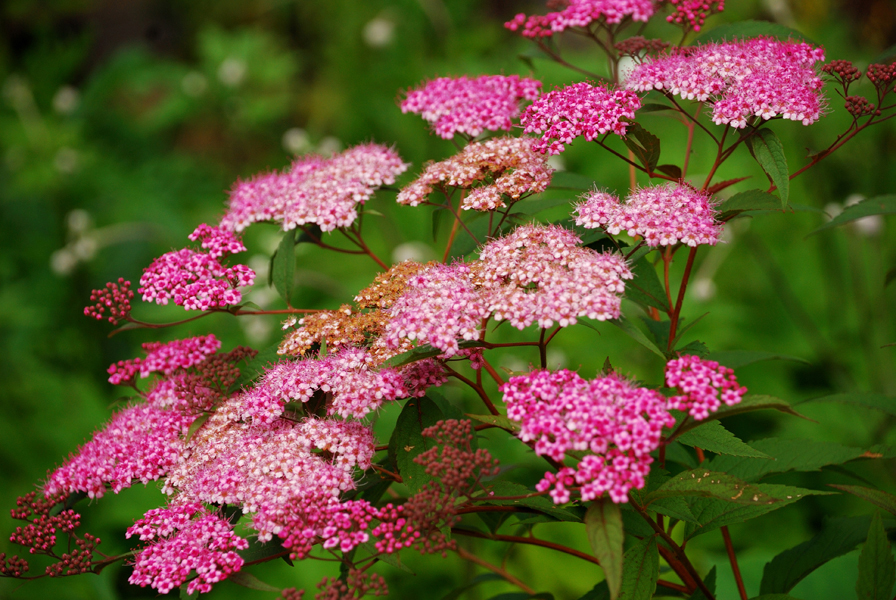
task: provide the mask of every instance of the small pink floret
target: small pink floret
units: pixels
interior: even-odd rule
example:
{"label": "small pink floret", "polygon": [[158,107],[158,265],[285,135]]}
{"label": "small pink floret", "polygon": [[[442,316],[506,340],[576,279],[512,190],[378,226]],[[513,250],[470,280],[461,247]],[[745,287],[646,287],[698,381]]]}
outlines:
{"label": "small pink floret", "polygon": [[602,20],[607,24],[617,24],[627,17],[631,17],[635,21],[647,22],[655,11],[654,1],[650,0],[565,0],[563,10],[542,15],[527,16],[521,13],[516,15],[511,21],[505,23],[505,27],[513,31],[519,31],[522,36],[535,39],[547,37],[573,27],[583,28],[595,21]]}

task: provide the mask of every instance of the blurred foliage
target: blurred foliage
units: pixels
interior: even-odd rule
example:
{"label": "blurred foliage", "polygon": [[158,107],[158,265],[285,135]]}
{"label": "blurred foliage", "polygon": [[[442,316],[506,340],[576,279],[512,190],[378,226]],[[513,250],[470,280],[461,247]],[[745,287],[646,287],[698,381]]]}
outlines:
{"label": "blurred foliage", "polygon": [[[395,102],[401,91],[431,76],[533,71],[549,87],[577,78],[573,72],[531,57],[530,45],[501,27],[516,12],[542,10],[541,2],[434,0],[188,2],[69,0],[9,0],[0,5],[0,335],[2,506],[9,507],[105,420],[118,399],[104,377],[106,365],[138,354],[140,343],[161,337],[147,330],[105,338],[109,325],[88,320],[81,313],[91,289],[122,276],[135,281],[154,256],[183,245],[196,223],[215,221],[235,179],[286,165],[294,154],[331,151],[367,140],[394,144],[411,166],[406,181],[427,161],[452,154],[453,144],[430,135],[418,117],[400,114]],[[793,402],[838,391],[871,390],[896,395],[894,356],[896,287],[884,278],[896,265],[893,222],[878,219],[804,238],[855,194],[866,197],[896,191],[896,128],[884,126],[866,133],[791,185],[795,214],[772,213],[731,222],[728,242],[702,253],[686,308],[689,319],[712,313],[688,334],[715,350],[761,349],[803,357],[807,363],[779,362],[746,367],[737,375],[753,392],[773,394]],[[825,44],[828,58],[848,58],[863,66],[896,41],[896,10],[888,0],[770,0],[732,2],[708,26],[749,18],[780,21]],[[726,424],[742,438],[803,436],[860,446],[896,441],[891,418],[825,403],[799,409],[817,422],[777,416],[744,416]],[[852,497],[812,498],[731,532],[742,553],[747,586],[755,590],[765,561],[817,530],[826,514],[866,514],[870,508]],[[565,332],[549,361],[593,375],[610,355],[616,367],[635,376],[659,375],[661,363],[614,328],[601,325],[599,334],[581,327]],[[335,307],[368,282],[375,272],[363,257],[342,260],[301,246],[295,305]],[[599,569],[538,550],[480,546],[467,546],[532,577],[533,587],[553,590],[558,598],[577,598],[600,578]],[[126,585],[127,567],[114,567],[101,576],[23,583],[0,579],[0,598],[150,598],[155,592]],[[395,597],[440,597],[481,571],[453,556],[443,560],[405,556],[415,575],[384,569]],[[128,547],[121,530],[161,498],[156,487],[128,490],[84,511],[86,529],[102,536],[106,552]],[[428,209],[396,208],[390,193],[380,193],[372,207],[385,214],[371,231],[373,248],[382,253],[407,242],[433,240]],[[831,97],[831,115],[809,128],[785,122],[777,128],[792,167],[803,164],[806,149],[823,148],[847,123],[836,97]],[[276,322],[230,319],[220,314],[195,327],[161,331],[164,340],[214,330],[228,348],[240,343],[266,345],[276,338]],[[562,155],[566,167],[615,190],[627,187],[628,170],[582,142]],[[852,471],[782,476],[773,481],[810,487],[869,479],[894,492],[892,460],[851,466]],[[274,585],[312,588],[330,568],[307,561],[294,570],[279,562],[256,569],[258,577]],[[792,592],[798,597],[841,598],[853,593],[836,575],[852,554],[814,574]],[[718,562],[720,597],[734,597],[733,582],[718,535],[694,541],[701,571]],[[262,269],[279,239],[276,230],[260,227],[246,235],[254,267]],[[725,166],[727,176],[752,176],[730,192],[761,186],[765,176],[745,153]],[[682,127],[657,115],[646,122],[671,147],[685,135]],[[216,598],[271,597],[227,582],[215,589]],[[249,300],[274,308],[278,302],[261,277]],[[564,49],[584,65],[594,61],[590,49],[564,38]],[[587,553],[581,532],[560,527],[552,534]],[[465,597],[478,598],[509,589],[499,581],[474,588]],[[136,308],[153,321],[178,317],[178,310]],[[691,160],[694,175],[712,159],[698,145]],[[508,355],[505,368],[525,368],[527,358]],[[521,449],[508,447],[502,461],[522,461]],[[9,531],[13,521],[2,515],[0,530]],[[396,418],[386,409],[382,421]]]}

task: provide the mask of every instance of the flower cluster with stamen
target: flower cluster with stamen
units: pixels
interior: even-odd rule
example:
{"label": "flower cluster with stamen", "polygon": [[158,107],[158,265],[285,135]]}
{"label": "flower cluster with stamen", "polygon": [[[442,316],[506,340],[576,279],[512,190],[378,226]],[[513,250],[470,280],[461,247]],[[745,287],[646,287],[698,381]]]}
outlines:
{"label": "flower cluster with stamen", "polygon": [[656,10],[653,0],[564,0],[560,5],[564,10],[549,13],[545,15],[534,15],[528,16],[522,13],[518,14],[510,21],[505,23],[505,27],[513,31],[519,31],[522,36],[534,39],[548,37],[570,28],[583,28],[589,26],[592,22],[600,20],[607,24],[619,24],[626,16],[635,21],[647,22]]}
{"label": "flower cluster with stamen", "polygon": [[455,78],[443,77],[426,82],[423,86],[409,91],[400,105],[402,112],[420,114],[422,118],[431,124],[434,132],[443,139],[451,139],[457,132],[474,138],[484,131],[511,130],[514,120],[520,113],[520,103],[525,100],[535,100],[539,94],[541,82],[516,75],[484,75],[472,78],[465,76]]}
{"label": "flower cluster with stamen", "polygon": [[125,385],[133,382],[138,374],[144,379],[153,373],[158,372],[165,376],[170,376],[176,369],[187,369],[196,365],[217,352],[221,346],[221,342],[212,334],[207,335],[173,341],[168,343],[156,342],[150,342],[142,344],[143,349],[147,353],[146,357],[120,361],[110,366],[107,371],[110,375],[109,382],[116,385]]}
{"label": "flower cluster with stamen", "polygon": [[667,363],[665,371],[666,385],[683,393],[669,398],[669,407],[689,413],[695,420],[703,420],[710,414],[718,410],[722,403],[731,406],[738,404],[747,390],[737,382],[733,370],[714,361],[703,359],[694,355],[684,355]]}
{"label": "flower cluster with stamen", "polygon": [[641,188],[632,193],[623,205],[615,195],[601,191],[592,191],[585,195],[575,211],[576,224],[591,229],[600,227],[614,236],[624,230],[631,236],[641,236],[649,247],[666,246],[682,243],[693,247],[699,244],[715,245],[718,241],[723,226],[716,220],[716,212],[707,194],[681,184],[668,184]]}
{"label": "flower cluster with stamen", "polygon": [[505,206],[505,198],[515,201],[525,195],[544,191],[550,185],[552,170],[543,155],[534,150],[535,139],[526,137],[501,137],[467,145],[459,154],[440,162],[429,164],[417,179],[402,189],[397,198],[398,203],[415,206],[426,200],[436,186],[470,189],[459,206],[465,210],[473,209],[487,211]]}
{"label": "flower cluster with stamen", "polygon": [[824,60],[824,50],[806,43],[791,41],[783,42],[766,36],[734,42],[708,44],[655,57],[634,68],[627,78],[626,88],[641,92],[660,90],[686,99],[712,103],[713,122],[739,128],[746,127],[748,118],[759,117],[766,120],[778,116],[808,125],[817,121],[823,111],[824,101],[821,89],[823,83],[815,68],[816,63]]}
{"label": "flower cluster with stamen", "polygon": [[525,133],[538,133],[542,138],[534,144],[534,149],[542,153],[559,154],[577,137],[583,137],[588,141],[593,141],[599,136],[610,132],[624,137],[630,120],[634,119],[635,113],[641,106],[640,98],[633,92],[621,89],[613,90],[586,82],[580,82],[546,93],[527,108],[520,119]]}
{"label": "flower cluster with stamen", "polygon": [[206,310],[238,304],[243,298],[238,288],[253,285],[256,272],[244,265],[225,266],[218,260],[234,252],[245,252],[245,247],[229,232],[202,225],[189,236],[192,241],[201,240],[205,252],[186,248],[165,254],[157,258],[145,269],[140,281],[141,286],[138,290],[144,301],[152,301],[164,305],[171,301],[187,310]]}
{"label": "flower cluster with stamen", "polygon": [[272,221],[280,224],[284,232],[306,225],[316,225],[324,232],[353,225],[358,216],[358,205],[363,205],[379,187],[393,184],[396,177],[405,171],[407,166],[392,148],[371,143],[356,146],[327,159],[316,156],[303,157],[296,160],[287,171],[262,174],[236,184],[231,191],[227,212],[221,219],[220,228],[239,233],[254,222]]}

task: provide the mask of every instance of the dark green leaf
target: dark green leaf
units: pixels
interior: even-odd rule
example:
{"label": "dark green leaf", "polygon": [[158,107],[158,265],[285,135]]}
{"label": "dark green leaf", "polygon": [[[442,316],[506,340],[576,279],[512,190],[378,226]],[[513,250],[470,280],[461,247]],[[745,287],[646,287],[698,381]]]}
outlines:
{"label": "dark green leaf", "polygon": [[[711,593],[715,594],[716,584],[716,569],[715,564],[704,579],[703,582],[706,587]],[[697,588],[688,600],[709,600],[701,589]]]}
{"label": "dark green leaf", "polygon": [[280,538],[275,538],[267,542],[263,543],[258,542],[257,539],[249,538],[249,546],[247,549],[238,551],[238,553],[245,562],[250,562],[263,561],[268,558],[290,552],[283,547]]}
{"label": "dark green leaf", "polygon": [[683,472],[670,479],[657,489],[646,496],[644,503],[646,507],[653,501],[661,498],[679,496],[683,497],[694,496],[714,498],[740,504],[753,505],[773,504],[782,501],[762,491],[758,486],[749,484],[742,480],[725,473],[714,471],[704,468],[700,468]]}
{"label": "dark green leaf", "polygon": [[711,421],[693,429],[675,438],[679,442],[687,446],[696,447],[718,454],[769,459],[768,455],[750,446],[738,438],[718,421]]}
{"label": "dark green leaf", "polygon": [[492,425],[514,434],[520,431],[520,424],[509,419],[508,417],[500,415],[488,415],[466,414],[466,416],[476,421]]}
{"label": "dark green leaf", "polygon": [[291,306],[290,301],[290,293],[294,282],[295,260],[295,231],[287,231],[283,237],[278,247],[271,260],[271,282],[279,294],[286,301],[287,306]]}
{"label": "dark green leaf", "polygon": [[896,268],[892,268],[887,271],[885,278],[884,287],[888,287],[896,278]]}
{"label": "dark green leaf", "polygon": [[793,470],[800,471],[816,471],[827,465],[840,464],[863,456],[866,451],[860,448],[846,447],[832,442],[798,439],[769,438],[750,442],[753,448],[774,458],[772,460],[727,456],[720,456],[713,458],[706,467],[716,470],[723,471],[746,481],[755,481],[771,473],[781,473]]}
{"label": "dark green leaf", "polygon": [[656,168],[660,155],[660,140],[637,122],[629,124],[623,142],[633,153],[647,170],[652,173]]}
{"label": "dark green leaf", "polygon": [[[382,367],[394,368],[402,366],[428,358],[431,358],[443,354],[443,350],[434,347],[428,344],[424,344],[404,353],[392,357],[382,363]],[[465,340],[458,343],[459,348],[483,347],[484,343],[477,341],[469,341]]]}
{"label": "dark green leaf", "polygon": [[887,511],[892,514],[896,515],[896,496],[880,490],[872,489],[859,486],[828,484],[835,488],[857,496]]}
{"label": "dark green leaf", "polygon": [[644,306],[652,306],[664,312],[669,312],[669,306],[665,291],[656,273],[656,268],[645,257],[630,266],[635,278],[627,283],[625,297]]}
{"label": "dark green leaf", "polygon": [[896,582],[896,567],[889,542],[878,511],[872,518],[866,541],[860,554],[858,565],[858,577],[856,589],[859,600],[891,600],[893,587]]}
{"label": "dark green leaf", "polygon": [[410,489],[411,493],[419,492],[422,488],[431,478],[425,471],[425,467],[414,462],[413,459],[436,444],[432,438],[423,438],[421,431],[437,423],[443,416],[437,405],[427,398],[423,397],[418,399],[412,399],[407,402],[399,416],[396,425],[389,442],[389,452],[393,455],[395,463],[405,485]]}
{"label": "dark green leaf", "polygon": [[781,411],[798,417],[805,418],[797,412],[786,402],[782,400],[771,396],[763,395],[748,395],[743,397],[740,403],[732,406],[722,405],[715,413],[711,413],[704,421],[699,421],[688,420],[683,426],[676,430],[680,434],[695,428],[708,421],[721,419],[727,417],[750,412],[769,409]]}
{"label": "dark green leaf", "polygon": [[641,318],[648,329],[658,349],[667,348],[669,344],[669,337],[671,322],[667,320],[663,321],[657,321],[646,316]]}
{"label": "dark green leaf", "polygon": [[813,571],[829,561],[851,551],[865,539],[871,519],[867,516],[832,519],[826,522],[823,531],[811,539],[781,553],[765,565],[760,590],[760,594],[787,593],[803,579]]}
{"label": "dark green leaf", "polygon": [[656,512],[679,520],[694,523],[696,522],[696,518],[693,514],[685,498],[679,497],[667,497],[655,501],[651,503],[650,508]]}
{"label": "dark green leaf", "polygon": [[847,207],[838,215],[825,224],[812,231],[809,235],[813,235],[822,231],[836,227],[868,216],[892,214],[896,213],[896,194],[889,194],[866,199],[862,201]]}
{"label": "dark green leaf", "polygon": [[786,207],[788,203],[789,189],[789,171],[782,143],[771,129],[763,128],[756,131],[754,135],[747,138],[746,143],[752,155],[763,169],[773,184],[777,187],[781,200],[781,206]]}
{"label": "dark green leaf", "polygon": [[685,466],[690,469],[696,468],[698,465],[694,456],[681,445],[676,442],[673,442],[666,445],[666,460]]}
{"label": "dark green leaf", "polygon": [[580,174],[566,171],[559,171],[552,174],[550,189],[565,189],[579,191],[588,191],[598,186],[597,182],[591,178]]}
{"label": "dark green leaf", "polygon": [[662,165],[658,165],[656,170],[671,177],[678,179],[682,179],[682,171],[680,167],[676,165],[670,164],[666,164]]}
{"label": "dark green leaf", "polygon": [[240,586],[261,591],[268,592],[280,593],[283,589],[272,586],[260,580],[249,572],[240,570],[232,573],[227,576],[227,579]]}
{"label": "dark green leaf", "polygon": [[610,600],[610,592],[606,581],[600,581],[595,587],[588,591],[585,595],[581,596],[578,600]]}
{"label": "dark green leaf", "polygon": [[637,541],[625,552],[623,560],[623,570],[620,599],[625,600],[650,600],[655,590],[658,577],[659,557],[655,537],[651,536],[642,540]]}
{"label": "dark green leaf", "polygon": [[535,215],[541,212],[560,206],[566,206],[572,209],[572,201],[568,198],[546,198],[542,199],[529,199],[518,202],[513,205],[513,210],[515,214],[531,215]]}
{"label": "dark green leaf", "polygon": [[[666,357],[663,351],[640,330],[624,317],[609,321],[608,322],[621,329],[636,341],[644,346],[665,360]],[[584,323],[584,320],[579,321]]]}
{"label": "dark green leaf", "polygon": [[491,482],[486,489],[496,497],[515,497],[511,499],[492,499],[485,496],[476,496],[477,500],[493,505],[526,507],[541,512],[559,521],[582,522],[582,516],[571,509],[557,507],[547,498],[520,484],[507,481],[500,480]]}
{"label": "dark green leaf", "polygon": [[189,441],[195,434],[208,420],[213,413],[207,412],[198,416],[190,425],[184,441]]}
{"label": "dark green leaf", "polygon": [[771,36],[783,41],[793,39],[815,43],[798,31],[777,23],[764,21],[745,20],[716,27],[701,34],[693,40],[692,45],[704,44],[714,42],[732,41],[763,36]]}
{"label": "dark green leaf", "polygon": [[[489,220],[485,215],[487,213],[480,213],[468,219],[468,221],[464,221],[465,226],[459,224],[455,239],[450,250],[450,257],[455,258],[463,257],[475,251],[479,246],[487,241],[489,230]],[[453,221],[453,215],[448,218]]]}
{"label": "dark green leaf", "polygon": [[501,576],[495,573],[486,573],[476,577],[468,584],[462,587],[458,588],[443,596],[441,600],[456,600],[469,590],[483,583],[490,581],[503,580]]}
{"label": "dark green leaf", "polygon": [[698,340],[695,340],[682,347],[676,348],[675,352],[688,355],[695,355],[704,358],[709,354],[709,350],[704,343]]}
{"label": "dark green leaf", "polygon": [[618,598],[621,589],[623,565],[623,546],[624,536],[622,516],[619,506],[604,496],[593,501],[586,512],[585,519],[586,532],[593,552],[604,572],[610,591],[611,600]]}
{"label": "dark green leaf", "polygon": [[656,103],[646,103],[641,106],[638,110],[639,113],[645,113],[661,111],[670,110],[678,110],[673,106],[664,104]]}
{"label": "dark green leaf", "polygon": [[737,351],[718,351],[710,353],[707,358],[730,368],[735,369],[755,363],[764,361],[777,360],[785,360],[810,364],[806,360],[798,357],[763,351]]}
{"label": "dark green leaf", "polygon": [[741,192],[732,196],[720,204],[717,208],[721,221],[726,221],[742,212],[764,210],[781,210],[781,201],[776,197],[762,190],[755,189]]}
{"label": "dark green leaf", "polygon": [[372,556],[376,556],[378,561],[382,562],[407,573],[414,574],[414,571],[404,564],[400,558],[401,555],[397,553],[393,554],[381,553],[377,550],[373,541],[369,540],[360,545],[359,548],[362,549]]}
{"label": "dark green leaf", "polygon": [[804,403],[829,402],[833,402],[853,406],[878,410],[896,417],[896,398],[873,392],[849,392],[830,395],[811,399],[804,401]]}

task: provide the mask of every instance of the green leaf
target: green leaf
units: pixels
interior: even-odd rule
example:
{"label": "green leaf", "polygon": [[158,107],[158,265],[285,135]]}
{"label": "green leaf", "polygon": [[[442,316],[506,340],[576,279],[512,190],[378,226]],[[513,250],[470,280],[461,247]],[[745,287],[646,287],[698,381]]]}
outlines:
{"label": "green leaf", "polygon": [[760,590],[761,594],[786,593],[812,572],[829,561],[851,551],[866,538],[866,534],[871,519],[867,516],[833,519],[826,521],[825,526],[821,533],[809,540],[782,552],[765,565]]}
{"label": "green leaf", "polygon": [[[427,344],[423,344],[409,351],[392,357],[382,363],[381,367],[394,368],[402,366],[428,358],[444,354],[444,350],[439,349]],[[457,343],[461,349],[476,347],[482,347],[486,345],[481,342],[473,340],[467,340]]]}
{"label": "green leaf", "polygon": [[835,394],[806,400],[802,403],[829,402],[833,402],[858,407],[878,410],[886,413],[892,416],[896,416],[896,398],[873,392],[850,392]]}
{"label": "green leaf", "polygon": [[652,306],[668,314],[669,306],[664,287],[660,282],[654,266],[645,257],[631,265],[631,270],[635,277],[632,281],[627,282],[625,297],[644,306]]}
{"label": "green leaf", "polygon": [[[607,321],[622,330],[636,341],[644,346],[665,360],[666,356],[662,350],[653,342],[639,329],[632,324],[633,323],[624,317],[623,318]],[[582,319],[580,322],[584,322]]]}
{"label": "green leaf", "polygon": [[493,505],[506,506],[518,506],[533,509],[560,521],[582,522],[582,516],[571,509],[558,507],[546,497],[520,484],[507,481],[499,480],[491,482],[487,489],[487,493],[492,493],[497,497],[512,497],[516,498],[503,500],[499,499],[491,499],[484,495],[476,496],[476,500]]}
{"label": "green leaf", "polygon": [[670,164],[665,164],[661,165],[658,165],[656,170],[671,177],[678,179],[682,179],[682,171],[680,167],[676,165]]}
{"label": "green leaf", "polygon": [[282,238],[278,247],[271,260],[271,282],[279,294],[285,301],[287,306],[291,306],[290,299],[290,293],[294,282],[295,262],[295,231],[288,231]]}
{"label": "green leaf", "polygon": [[838,215],[825,224],[812,231],[809,236],[868,216],[892,214],[896,213],[896,194],[889,194],[866,199],[862,201],[847,207]]}
{"label": "green leaf", "polygon": [[605,578],[609,586],[611,600],[616,600],[619,596],[622,582],[624,533],[621,512],[618,506],[608,498],[604,497],[593,501],[586,512],[585,519],[586,532],[593,552],[604,572]]}
{"label": "green leaf", "polygon": [[675,352],[682,354],[699,356],[701,358],[705,358],[709,354],[709,350],[704,343],[698,340],[694,340],[685,345],[686,346],[676,348]]}
{"label": "green leaf", "polygon": [[502,415],[490,415],[466,414],[466,416],[473,420],[492,425],[499,428],[514,434],[521,430],[520,424]]}
{"label": "green leaf", "polygon": [[486,573],[476,577],[468,584],[454,590],[442,597],[442,600],[456,600],[469,590],[483,583],[490,581],[503,580],[501,576],[495,573]]}
{"label": "green leaf", "polygon": [[654,172],[660,156],[660,140],[637,122],[629,124],[623,141],[627,147],[631,150],[641,163],[650,173]]}
{"label": "green leaf", "polygon": [[754,351],[736,350],[734,351],[721,351],[711,352],[707,358],[730,368],[735,369],[759,362],[774,360],[784,360],[804,363],[809,364],[805,359],[793,356],[763,351]]}
{"label": "green leaf", "polygon": [[601,581],[585,594],[577,600],[610,600],[610,592],[606,581]]}
{"label": "green leaf", "polygon": [[[465,227],[459,224],[455,239],[450,250],[450,257],[455,258],[463,257],[475,251],[479,245],[486,242],[489,231],[489,219],[486,217],[487,213],[480,213],[468,219],[468,221],[464,221]],[[448,218],[453,219],[453,214]]]}
{"label": "green leaf", "polygon": [[869,64],[886,64],[892,62],[895,57],[896,59],[896,45],[894,45],[889,47],[883,51],[871,60]]}
{"label": "green leaf", "polygon": [[190,425],[187,433],[184,439],[185,442],[189,441],[195,434],[208,420],[212,415],[214,413],[208,412],[198,415]]}
{"label": "green leaf", "polygon": [[677,110],[674,106],[658,103],[646,103],[641,106],[638,110],[639,113],[645,113],[662,111],[669,110]]}
{"label": "green leaf", "polygon": [[647,495],[644,500],[645,506],[658,499],[668,497],[680,496],[684,497],[693,496],[713,498],[739,504],[752,505],[763,505],[774,504],[784,500],[771,495],[757,486],[722,472],[712,471],[706,468],[699,468],[683,472],[670,479],[657,489]]}
{"label": "green leaf", "polygon": [[240,570],[232,573],[227,576],[227,579],[243,587],[266,592],[280,593],[283,589],[268,584],[260,580],[249,572]]}
{"label": "green leaf", "polygon": [[679,442],[687,446],[696,447],[718,454],[770,459],[768,455],[750,446],[738,438],[718,421],[711,421],[691,430],[675,438]]}
{"label": "green leaf", "polygon": [[424,397],[417,399],[411,399],[405,405],[397,420],[396,425],[389,442],[389,451],[393,456],[395,463],[404,483],[410,490],[412,494],[420,491],[432,478],[426,473],[424,466],[415,463],[413,459],[428,449],[435,446],[436,442],[431,438],[424,438],[421,432],[444,418],[442,413],[430,399]]}
{"label": "green leaf", "polygon": [[625,600],[649,600],[655,591],[658,577],[659,557],[655,537],[651,536],[634,543],[624,555],[623,560],[623,569],[620,599]]}
{"label": "green leaf", "polygon": [[[703,582],[706,587],[711,593],[715,594],[716,584],[716,569],[715,564],[704,579]],[[709,600],[700,588],[697,588],[688,600]]]}
{"label": "green leaf", "polygon": [[790,404],[780,399],[771,396],[763,395],[748,395],[743,397],[740,403],[732,406],[722,405],[715,413],[711,413],[705,420],[701,421],[688,420],[685,424],[676,430],[680,436],[680,434],[698,427],[703,423],[745,413],[761,410],[769,409],[787,413],[798,417],[805,418],[793,409]]}
{"label": "green leaf", "polygon": [[230,394],[253,382],[264,373],[268,366],[279,362],[284,358],[278,354],[279,344],[274,344],[259,351],[251,360],[247,361],[245,365],[240,366],[240,376],[228,389]]}
{"label": "green leaf", "polygon": [[644,323],[649,331],[658,349],[667,348],[669,344],[669,335],[671,326],[671,322],[667,320],[663,321],[658,321],[646,316],[642,316],[641,319]]}
{"label": "green leaf", "polygon": [[829,484],[830,486],[854,495],[880,507],[892,514],[896,515],[896,496],[880,490],[872,489],[859,486]]}
{"label": "green leaf", "polygon": [[572,201],[568,198],[546,198],[542,199],[528,199],[517,202],[513,205],[513,210],[514,214],[532,215],[560,206],[566,206],[571,207]]}
{"label": "green leaf", "polygon": [[872,518],[866,541],[860,554],[858,565],[858,577],[856,589],[859,600],[891,600],[893,587],[896,582],[896,567],[889,542],[881,520],[880,514],[877,510]]}
{"label": "green leaf", "polygon": [[722,221],[726,221],[739,214],[748,211],[771,210],[781,210],[781,203],[780,199],[771,194],[759,189],[754,189],[738,193],[724,201],[716,207]]}
{"label": "green leaf", "polygon": [[768,438],[751,442],[753,448],[772,457],[772,460],[727,456],[718,456],[709,461],[707,468],[722,471],[746,481],[755,481],[769,474],[791,471],[816,471],[827,465],[840,464],[859,458],[866,454],[865,449],[842,446],[836,443],[802,439]]}
{"label": "green leaf", "polygon": [[382,562],[409,574],[415,575],[415,572],[401,561],[400,554],[396,553],[395,554],[381,553],[377,550],[373,541],[369,540],[358,546],[371,556],[376,556],[377,561]]}
{"label": "green leaf", "polygon": [[685,498],[679,497],[667,497],[655,501],[651,504],[650,508],[656,512],[679,520],[691,523],[696,523],[696,518],[693,514]]}
{"label": "green leaf", "polygon": [[781,206],[786,207],[788,203],[789,189],[789,171],[782,144],[772,129],[762,128],[746,139],[747,146],[753,156],[768,176],[771,182],[777,187],[781,200]]}
{"label": "green leaf", "polygon": [[745,20],[716,27],[701,34],[692,41],[691,45],[705,44],[712,42],[732,41],[736,39],[744,39],[762,36],[771,36],[783,41],[793,39],[815,43],[800,32],[780,24],[766,21]]}
{"label": "green leaf", "polygon": [[566,171],[559,171],[553,173],[550,185],[550,189],[564,189],[578,191],[588,191],[599,186],[597,182],[591,178],[580,174]]}
{"label": "green leaf", "polygon": [[688,498],[688,503],[693,519],[685,525],[684,539],[689,539],[728,525],[744,522],[784,507],[795,502],[808,495],[826,495],[826,492],[773,484],[756,484],[755,487],[762,493],[779,500],[770,504],[757,504],[751,505],[737,504],[729,501],[710,498]]}

